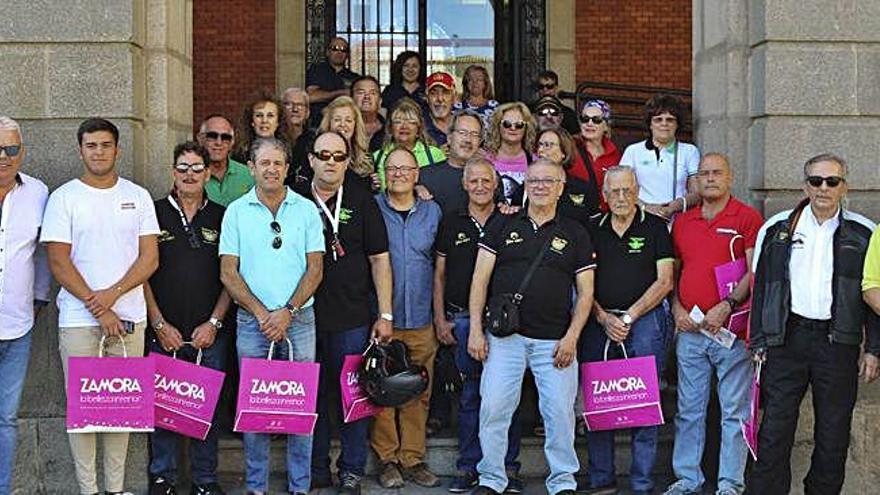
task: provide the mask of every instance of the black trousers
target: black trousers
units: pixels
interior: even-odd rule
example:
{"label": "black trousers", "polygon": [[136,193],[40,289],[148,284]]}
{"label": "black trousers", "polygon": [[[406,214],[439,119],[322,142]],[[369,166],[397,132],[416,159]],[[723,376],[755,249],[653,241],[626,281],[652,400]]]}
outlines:
{"label": "black trousers", "polygon": [[828,324],[794,317],[788,328],[785,345],[768,349],[762,377],[762,402],[764,413],[759,432],[758,457],[747,483],[749,495],[772,495],[789,493],[791,482],[791,453],[798,421],[799,407],[808,386],[811,387],[815,420],[814,429],[814,445],[809,472],[803,481],[805,495],[824,495],[839,494],[843,486],[853,407],[857,397],[859,346],[831,343],[828,338]]}

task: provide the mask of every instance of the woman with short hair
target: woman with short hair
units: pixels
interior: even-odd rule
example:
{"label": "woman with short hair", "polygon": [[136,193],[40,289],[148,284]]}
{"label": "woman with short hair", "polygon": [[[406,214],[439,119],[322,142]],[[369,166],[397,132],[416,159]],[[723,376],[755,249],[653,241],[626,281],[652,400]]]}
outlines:
{"label": "woman with short hair", "polygon": [[434,144],[432,139],[427,135],[422,108],[411,98],[405,97],[400,100],[391,112],[387,121],[388,129],[385,146],[372,154],[383,190],[386,183],[384,170],[386,161],[391,152],[398,147],[402,147],[411,151],[415,156],[420,167],[444,163],[446,159],[444,152]]}

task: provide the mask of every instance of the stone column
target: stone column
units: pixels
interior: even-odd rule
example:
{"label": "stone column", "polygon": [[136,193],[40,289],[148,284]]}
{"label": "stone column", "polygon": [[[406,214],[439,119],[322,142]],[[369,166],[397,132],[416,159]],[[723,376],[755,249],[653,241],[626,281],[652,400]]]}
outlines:
{"label": "stone column", "polygon": [[[810,157],[823,152],[837,153],[849,162],[849,208],[880,221],[880,175],[878,169],[880,118],[880,2],[848,0],[695,0],[693,9],[694,89],[694,119],[697,130],[697,142],[703,152],[720,151],[729,155],[736,173],[736,195],[749,200],[767,216],[792,207],[802,195],[803,163]],[[880,469],[873,455],[880,446],[877,433],[880,422],[880,394],[876,385],[862,386],[855,409],[844,493],[872,493],[880,480]],[[814,419],[809,394],[802,405],[796,443],[792,458],[793,474],[792,493],[803,493],[801,481],[809,468]]]}
{"label": "stone column", "polygon": [[[191,48],[191,0],[71,0],[63,2],[44,0],[4,0],[0,28],[0,60],[4,61],[0,83],[0,114],[8,114],[22,124],[24,141],[29,151],[22,170],[45,181],[52,189],[82,173],[77,151],[76,130],[82,119],[95,116],[107,117],[119,127],[121,152],[118,167],[122,175],[148,187],[154,195],[167,191],[170,180],[171,148],[188,135],[192,119]],[[65,427],[65,395],[58,348],[56,311],[52,303],[38,320],[33,331],[32,354],[20,412],[19,445],[14,478],[19,493],[71,493],[77,490]],[[131,435],[126,488],[142,492],[146,486],[146,435]]]}
{"label": "stone column", "polygon": [[576,78],[576,50],[575,27],[576,13],[574,0],[555,0],[547,2],[546,7],[547,68],[556,72],[559,76],[559,82],[561,90],[575,92],[577,83]]}

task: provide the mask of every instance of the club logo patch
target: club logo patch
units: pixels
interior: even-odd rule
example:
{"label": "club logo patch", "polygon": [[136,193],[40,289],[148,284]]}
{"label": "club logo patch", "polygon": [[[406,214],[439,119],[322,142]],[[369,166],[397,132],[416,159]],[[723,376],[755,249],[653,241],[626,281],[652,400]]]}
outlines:
{"label": "club logo patch", "polygon": [[455,246],[456,246],[470,242],[472,240],[463,232],[458,232],[455,242]]}
{"label": "club logo patch", "polygon": [[629,253],[640,253],[645,244],[645,237],[630,237],[628,241]]}
{"label": "club logo patch", "polygon": [[219,237],[219,233],[215,230],[202,227],[200,230],[203,239],[208,243],[216,243]]}
{"label": "club logo patch", "polygon": [[582,206],[584,202],[585,198],[585,194],[569,194],[569,197],[572,203],[577,206]]}
{"label": "club logo patch", "polygon": [[158,237],[158,241],[159,243],[171,241],[176,237],[169,231],[167,230],[161,230],[159,235]]}
{"label": "club logo patch", "polygon": [[354,212],[353,210],[348,208],[343,207],[340,209],[339,220],[340,224],[347,224],[352,217]]}
{"label": "club logo patch", "polygon": [[551,243],[551,250],[557,253],[561,254],[566,247],[568,243],[568,241],[562,238],[558,237],[554,237]]}
{"label": "club logo patch", "polygon": [[515,244],[523,242],[523,238],[515,231],[513,231],[509,233],[508,237],[505,241],[505,245],[508,245]]}

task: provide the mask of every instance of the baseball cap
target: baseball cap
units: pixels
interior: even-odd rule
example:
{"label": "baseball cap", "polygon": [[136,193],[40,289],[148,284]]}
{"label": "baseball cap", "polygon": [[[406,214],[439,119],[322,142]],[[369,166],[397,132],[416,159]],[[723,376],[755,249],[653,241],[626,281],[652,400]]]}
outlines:
{"label": "baseball cap", "polygon": [[562,110],[562,103],[558,98],[550,95],[541,97],[534,105],[535,112],[544,108],[554,108],[560,111]]}
{"label": "baseball cap", "polygon": [[439,85],[449,90],[454,90],[455,86],[455,82],[453,77],[449,73],[443,72],[433,72],[426,80],[426,90],[430,90],[434,86]]}

